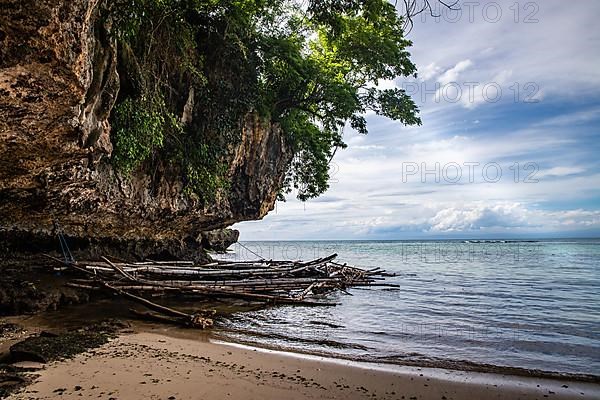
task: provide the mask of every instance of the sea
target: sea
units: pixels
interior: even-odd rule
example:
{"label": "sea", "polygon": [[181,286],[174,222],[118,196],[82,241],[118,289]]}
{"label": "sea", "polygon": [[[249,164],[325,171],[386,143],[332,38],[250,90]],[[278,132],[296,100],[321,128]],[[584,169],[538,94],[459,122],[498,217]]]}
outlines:
{"label": "sea", "polygon": [[347,293],[330,294],[326,299],[339,304],[331,307],[278,306],[260,310],[235,313],[219,320],[217,328],[225,339],[264,347],[376,362],[445,367],[456,365],[494,366],[574,374],[600,375],[600,239],[563,240],[454,240],[432,241],[297,241],[241,242],[217,258],[235,260],[271,259],[286,260],[309,260],[337,253],[338,261],[368,269],[378,267],[397,275],[384,281],[400,287],[353,288]]}

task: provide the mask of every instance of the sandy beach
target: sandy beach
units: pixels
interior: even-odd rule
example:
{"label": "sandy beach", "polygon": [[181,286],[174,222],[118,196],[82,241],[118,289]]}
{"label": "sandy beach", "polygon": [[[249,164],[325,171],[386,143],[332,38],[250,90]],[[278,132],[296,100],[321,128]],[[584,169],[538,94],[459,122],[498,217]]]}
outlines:
{"label": "sandy beach", "polygon": [[33,384],[12,395],[9,399],[69,399],[92,398],[115,399],[336,399],[529,399],[600,399],[600,385],[587,383],[410,367],[390,367],[278,352],[219,342],[193,340],[143,332],[122,335],[103,346],[66,361],[54,362],[41,371]]}

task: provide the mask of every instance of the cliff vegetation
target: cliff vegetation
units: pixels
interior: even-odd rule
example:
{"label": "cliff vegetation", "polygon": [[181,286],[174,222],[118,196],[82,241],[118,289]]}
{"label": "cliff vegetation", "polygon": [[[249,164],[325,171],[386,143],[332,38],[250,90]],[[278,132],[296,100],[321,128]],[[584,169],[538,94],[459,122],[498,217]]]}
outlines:
{"label": "cliff vegetation", "polygon": [[418,111],[410,97],[400,89],[382,89],[378,82],[415,74],[403,28],[408,23],[387,0],[112,0],[1,0],[0,15],[0,244],[4,253],[50,251],[59,248],[53,221],[57,221],[76,256],[87,257],[108,254],[127,258],[166,257],[202,259],[212,236],[223,237],[216,247],[224,247],[238,236],[234,233],[209,233],[240,221],[260,219],[273,209],[277,199],[292,191],[301,201],[315,197],[327,190],[329,163],[337,150],[346,146],[343,139],[344,128],[367,134],[366,113],[373,112],[407,124],[419,124]]}
{"label": "cliff vegetation", "polygon": [[288,170],[282,192],[296,190],[298,199],[305,200],[319,195],[327,189],[329,162],[338,148],[345,148],[342,133],[347,124],[361,133],[368,133],[364,113],[370,111],[409,124],[420,124],[417,107],[402,89],[378,89],[378,80],[412,75],[417,71],[406,49],[411,43],[403,37],[403,19],[387,0],[307,1],[271,0],[121,0],[112,3],[105,16],[112,19],[112,33],[118,42],[120,91],[111,120],[113,126],[114,164],[126,174],[142,166],[150,171],[159,159],[174,164],[182,173],[186,193],[211,202],[218,190],[228,190],[226,167],[222,161],[231,144],[240,141],[240,127],[246,115],[252,113],[281,127],[294,155]]}

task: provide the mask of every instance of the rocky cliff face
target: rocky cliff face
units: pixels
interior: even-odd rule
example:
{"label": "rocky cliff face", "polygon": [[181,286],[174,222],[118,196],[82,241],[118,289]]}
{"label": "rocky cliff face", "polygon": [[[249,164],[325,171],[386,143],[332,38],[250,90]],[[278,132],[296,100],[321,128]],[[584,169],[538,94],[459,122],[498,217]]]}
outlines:
{"label": "rocky cliff face", "polygon": [[[219,194],[214,202],[203,205],[183,195],[180,174],[167,165],[158,165],[154,171],[138,172],[126,179],[115,172],[109,162],[112,149],[109,116],[119,91],[116,47],[107,33],[110,28],[101,16],[106,7],[100,0],[0,0],[0,237],[6,248],[37,251],[59,247],[51,221],[58,220],[73,247],[82,251],[139,257],[160,255],[182,257],[199,256],[204,232],[228,226],[238,221],[262,218],[274,205],[277,191],[281,187],[291,154],[280,128],[249,115],[243,124],[241,142],[231,145],[226,161],[231,188],[227,194]],[[182,119],[198,118],[182,108]]]}

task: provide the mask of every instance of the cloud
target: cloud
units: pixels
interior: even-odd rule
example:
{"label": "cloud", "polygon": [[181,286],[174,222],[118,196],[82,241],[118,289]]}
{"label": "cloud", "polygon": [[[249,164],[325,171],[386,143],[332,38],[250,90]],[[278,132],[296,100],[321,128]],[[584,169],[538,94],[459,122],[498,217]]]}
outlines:
{"label": "cloud", "polygon": [[435,62],[433,62],[422,68],[419,68],[418,76],[421,81],[426,81],[431,79],[437,76],[442,68],[435,64]]}
{"label": "cloud", "polygon": [[362,239],[371,238],[398,239],[407,237],[431,237],[453,235],[463,236],[502,235],[520,236],[524,234],[533,234],[540,236],[550,232],[576,232],[584,230],[600,230],[600,211],[577,209],[552,211],[539,209],[516,202],[505,201],[499,202],[486,202],[476,201],[467,203],[429,202],[425,201],[420,204],[403,203],[399,208],[381,209],[376,213],[360,212],[360,208],[352,207],[347,210],[341,209],[335,214],[311,210],[316,204],[309,205],[306,213],[301,217],[282,216],[277,222],[275,217],[269,216],[262,222],[246,222],[235,225],[242,233],[242,240],[295,239]]}
{"label": "cloud", "polygon": [[537,178],[552,177],[560,177],[578,174],[584,172],[585,172],[585,168],[580,167],[576,166],[571,167],[565,166],[557,166],[551,168],[547,170],[541,171],[537,174]]}
{"label": "cloud", "polygon": [[344,198],[331,196],[324,195],[312,200],[312,201],[320,203],[337,203],[345,200]]}
{"label": "cloud", "polygon": [[448,208],[441,210],[429,221],[432,231],[444,232],[461,231],[471,231],[489,228],[503,228],[524,227],[529,224],[526,217],[527,211],[523,206],[518,203],[511,204],[499,204],[491,206],[483,205],[479,205],[467,208]]}
{"label": "cloud", "polygon": [[561,114],[545,119],[534,126],[541,128],[556,127],[566,127],[590,123],[600,121],[600,107],[590,107],[583,110],[579,109],[575,111]]}
{"label": "cloud", "polygon": [[470,11],[465,6],[460,19],[451,21],[446,18],[435,20],[430,18],[418,19],[411,33],[413,44],[411,51],[414,60],[418,66],[443,65],[469,59],[473,64],[469,70],[469,80],[484,83],[504,69],[513,69],[512,83],[520,83],[521,87],[530,82],[536,83],[545,97],[561,95],[574,98],[584,95],[592,95],[600,89],[600,69],[591,67],[600,64],[600,52],[591,52],[590,49],[600,47],[600,37],[597,25],[597,16],[600,11],[600,2],[578,2],[573,4],[559,0],[547,0],[537,3],[538,9],[535,15],[535,23],[524,23],[526,13],[522,10],[516,22],[511,3],[498,3],[502,9],[502,18],[495,23],[484,20],[481,6],[473,8],[474,18],[470,18]]}
{"label": "cloud", "polygon": [[513,74],[512,70],[508,69],[509,70],[503,70],[497,73],[488,80],[484,82],[469,82],[467,87],[467,82],[463,82],[466,87],[463,90],[464,92],[460,99],[463,106],[468,109],[472,109],[487,102],[493,103],[501,99],[507,88],[511,84],[510,79]]}
{"label": "cloud", "polygon": [[470,59],[466,59],[459,62],[453,67],[445,71],[442,75],[438,77],[437,81],[442,85],[446,85],[453,82],[457,82],[460,74],[469,68],[474,64]]}
{"label": "cloud", "polygon": [[600,228],[600,211],[593,211],[580,209],[557,211],[549,211],[530,209],[519,203],[500,203],[492,205],[477,204],[464,206],[446,208],[438,211],[434,217],[429,220],[430,230],[434,232],[472,232],[490,230],[494,230],[498,232],[507,231],[518,229],[522,231],[530,230],[535,231],[542,229],[547,231],[552,230],[562,230],[596,228]]}

